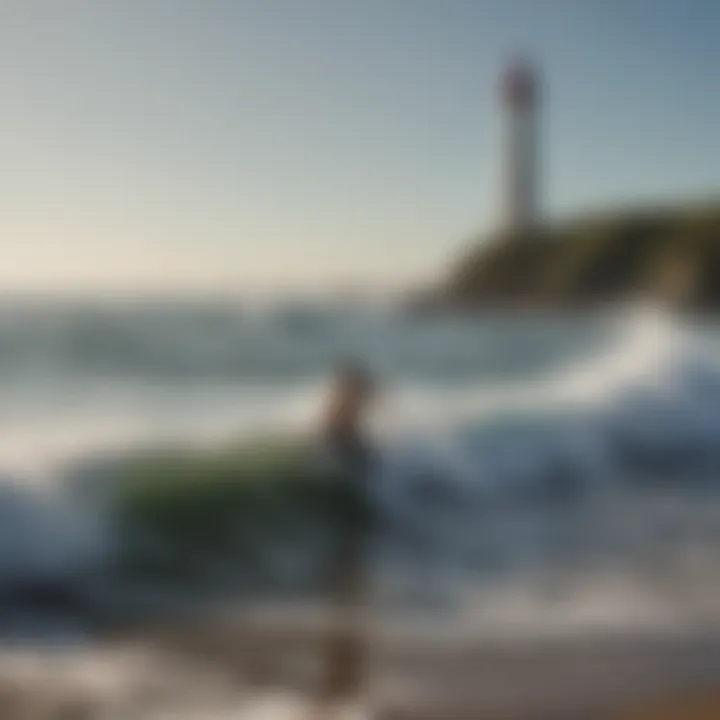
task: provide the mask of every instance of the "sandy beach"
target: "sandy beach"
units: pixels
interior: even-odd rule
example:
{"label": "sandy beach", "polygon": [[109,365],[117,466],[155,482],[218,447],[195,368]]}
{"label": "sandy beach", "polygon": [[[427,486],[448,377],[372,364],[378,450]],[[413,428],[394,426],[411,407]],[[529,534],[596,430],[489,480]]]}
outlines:
{"label": "sandy beach", "polygon": [[[665,633],[620,633],[589,636],[492,638],[430,626],[423,632],[395,627],[376,628],[370,647],[370,684],[367,696],[373,717],[388,720],[705,720],[720,718],[720,634],[696,631]],[[5,647],[0,655],[0,719],[16,720],[133,718],[139,720],[162,718],[209,720],[220,718],[306,720],[307,702],[317,681],[322,640],[327,628],[318,618],[274,614],[236,615],[161,621],[115,632],[85,647],[30,652]],[[266,701],[274,699],[278,709],[270,711]]]}
{"label": "sandy beach", "polygon": [[[472,632],[427,628],[425,632],[386,628],[376,631],[370,647],[371,667],[370,703],[377,717],[394,720],[570,720],[601,718],[610,720],[720,718],[720,635],[703,631],[597,634],[591,637],[519,637],[508,639],[474,636]],[[320,622],[270,616],[248,619],[212,618],[190,624],[168,623],[140,633],[144,643],[175,658],[189,658],[232,678],[247,690],[270,693],[290,690],[304,696],[311,692],[316,681],[323,631]]]}

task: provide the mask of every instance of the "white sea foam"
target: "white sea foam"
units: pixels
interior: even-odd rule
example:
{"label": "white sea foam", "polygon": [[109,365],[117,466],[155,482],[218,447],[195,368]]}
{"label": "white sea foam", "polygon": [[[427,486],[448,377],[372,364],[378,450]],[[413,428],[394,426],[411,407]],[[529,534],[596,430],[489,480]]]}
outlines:
{"label": "white sea foam", "polygon": [[[385,317],[374,332],[367,317],[351,331],[365,335],[377,367],[396,377],[384,394],[376,424],[385,459],[374,487],[388,523],[421,532],[427,549],[418,552],[407,537],[391,541],[409,548],[385,548],[385,554],[409,565],[412,552],[419,556],[420,581],[427,589],[432,572],[440,585],[452,585],[451,577],[482,578],[489,568],[513,568],[525,578],[575,563],[592,569],[585,591],[575,592],[561,615],[579,625],[644,617],[669,619],[679,606],[698,613],[698,596],[668,599],[638,571],[623,564],[629,557],[645,568],[659,545],[657,509],[634,505],[631,519],[624,514],[630,502],[616,487],[623,480],[679,467],[683,482],[714,473],[720,465],[717,436],[720,425],[720,346],[712,329],[694,329],[647,307],[599,325],[604,342],[581,354],[570,349],[540,371],[526,346],[528,371],[510,378],[501,372],[480,371],[470,378],[420,379],[392,357],[407,345],[416,356],[433,340],[432,361],[440,364],[444,355],[435,340],[450,344],[448,364],[467,367],[474,352],[487,363],[493,342],[506,343],[505,353],[535,330],[528,325],[502,329],[513,342],[484,330],[482,323],[433,328],[420,336],[417,330],[387,324],[399,320]],[[0,579],[75,571],[101,561],[113,539],[98,509],[77,503],[57,485],[58,468],[87,454],[129,452],[141,444],[160,442],[209,442],[266,429],[293,430],[313,421],[322,389],[316,375],[299,372],[296,379],[236,380],[200,378],[184,384],[122,378],[122,357],[107,382],[99,378],[73,385],[68,375],[30,383],[47,400],[41,403],[29,390],[5,407],[0,461],[11,471],[0,499],[1,527]],[[678,543],[706,559],[686,583],[697,588],[720,545],[714,526],[697,527],[698,505],[717,501],[679,497],[673,512]],[[561,604],[509,589],[512,604],[499,599],[494,605],[508,617],[507,625],[522,626],[521,616],[538,625],[544,615],[551,626]],[[220,343],[200,352],[195,341],[181,344],[170,326],[164,328],[165,341],[178,351],[193,346],[188,362],[194,369],[222,366]],[[561,511],[535,503],[535,499],[576,493],[585,497],[583,510]],[[295,352],[292,337],[273,338],[268,328],[256,327],[249,334],[259,344],[264,336],[280,352]],[[636,579],[622,586],[593,570],[602,560],[619,577]],[[143,321],[141,352],[154,348],[152,326]],[[662,572],[689,572],[687,558],[671,567],[666,554]],[[91,346],[93,362],[112,363],[114,357]],[[706,581],[702,598],[715,592]],[[349,336],[344,326],[336,334]]]}

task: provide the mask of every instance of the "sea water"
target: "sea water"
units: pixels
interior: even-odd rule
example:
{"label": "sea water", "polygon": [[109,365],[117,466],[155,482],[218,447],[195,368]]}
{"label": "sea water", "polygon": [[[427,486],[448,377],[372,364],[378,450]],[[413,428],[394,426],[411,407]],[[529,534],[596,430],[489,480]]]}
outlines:
{"label": "sea water", "polygon": [[379,609],[432,608],[492,633],[515,634],[716,622],[720,604],[720,328],[711,321],[678,320],[654,308],[631,307],[607,313],[564,315],[489,315],[412,318],[391,307],[257,306],[175,299],[164,301],[4,301],[0,306],[0,582],[4,590],[29,577],[61,577],[100,564],[113,539],[106,515],[80,501],[67,485],[68,468],[96,463],[154,444],[218,442],[258,432],[303,429],[314,422],[326,379],[338,357],[360,357],[377,374],[382,392],[372,425],[382,460],[371,485],[382,519],[373,554]]}

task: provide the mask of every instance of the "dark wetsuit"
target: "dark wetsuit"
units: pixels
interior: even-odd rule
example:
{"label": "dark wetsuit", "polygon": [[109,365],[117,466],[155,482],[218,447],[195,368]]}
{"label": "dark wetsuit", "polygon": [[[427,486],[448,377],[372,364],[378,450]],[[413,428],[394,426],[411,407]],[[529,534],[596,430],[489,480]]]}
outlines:
{"label": "dark wetsuit", "polygon": [[[337,503],[333,510],[333,544],[330,568],[330,586],[331,602],[337,607],[359,609],[368,602],[368,556],[372,517],[368,493],[368,476],[371,470],[372,457],[367,445],[356,432],[327,432],[325,439],[328,448],[340,465],[346,485],[337,496]],[[367,639],[360,623],[352,620],[331,632],[326,649],[326,668],[321,687],[321,695],[329,700],[347,698],[361,693],[366,675]]]}
{"label": "dark wetsuit", "polygon": [[360,605],[364,600],[368,545],[372,521],[368,484],[372,465],[372,455],[366,442],[357,432],[339,431],[326,433],[326,442],[329,450],[339,465],[344,484],[343,488],[336,496],[336,504],[332,512],[333,534],[333,543],[331,575],[332,590],[335,601]]}

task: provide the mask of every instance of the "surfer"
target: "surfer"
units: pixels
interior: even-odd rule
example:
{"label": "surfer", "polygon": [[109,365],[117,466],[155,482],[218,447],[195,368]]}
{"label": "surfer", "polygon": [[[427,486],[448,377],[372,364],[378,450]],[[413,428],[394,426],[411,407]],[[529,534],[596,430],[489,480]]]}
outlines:
{"label": "surfer", "polygon": [[361,489],[366,486],[366,476],[371,457],[370,449],[363,426],[366,413],[375,393],[375,384],[369,372],[356,362],[345,362],[340,366],[330,393],[329,402],[323,417],[322,434],[325,445],[333,457],[345,471],[354,488]]}
{"label": "surfer", "polygon": [[322,442],[338,465],[345,485],[337,495],[337,503],[332,512],[333,543],[330,573],[330,591],[333,610],[345,614],[339,625],[333,625],[324,652],[320,693],[320,700],[324,706],[345,702],[362,695],[364,687],[367,637],[363,628],[359,612],[368,602],[367,552],[372,517],[368,495],[368,479],[372,463],[372,453],[363,428],[364,419],[376,391],[375,384],[369,372],[356,362],[346,362],[339,367],[322,420]]}

